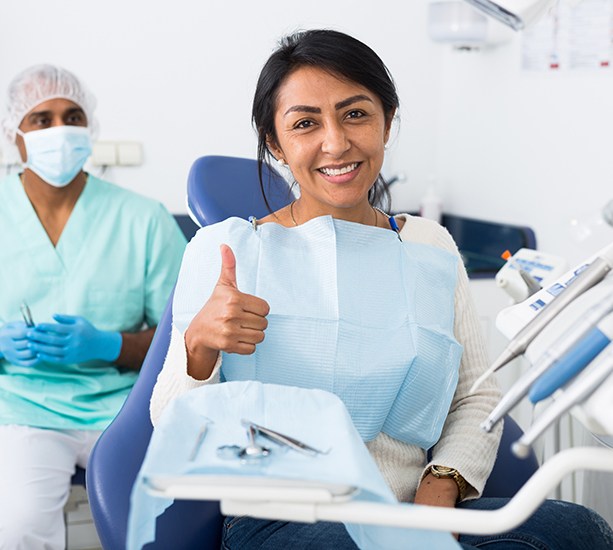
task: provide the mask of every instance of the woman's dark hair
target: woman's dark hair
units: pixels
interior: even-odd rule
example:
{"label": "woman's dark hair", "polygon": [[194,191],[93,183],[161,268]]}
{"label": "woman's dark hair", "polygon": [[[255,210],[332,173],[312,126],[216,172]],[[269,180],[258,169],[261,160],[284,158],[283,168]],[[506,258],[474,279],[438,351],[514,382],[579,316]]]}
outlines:
{"label": "woman's dark hair", "polygon": [[[269,164],[270,154],[266,141],[270,139],[277,141],[274,120],[279,88],[288,76],[297,69],[304,66],[319,68],[358,84],[369,90],[378,96],[382,104],[386,121],[390,121],[398,107],[399,101],[395,86],[388,69],[376,53],[369,46],[346,34],[332,30],[308,30],[295,33],[282,39],[278,47],[269,58],[262,69],[257,84],[252,107],[252,121],[258,135],[258,146],[257,155],[260,184],[266,201],[263,178],[263,163]],[[370,204],[389,207],[389,187],[380,174],[369,193]]]}

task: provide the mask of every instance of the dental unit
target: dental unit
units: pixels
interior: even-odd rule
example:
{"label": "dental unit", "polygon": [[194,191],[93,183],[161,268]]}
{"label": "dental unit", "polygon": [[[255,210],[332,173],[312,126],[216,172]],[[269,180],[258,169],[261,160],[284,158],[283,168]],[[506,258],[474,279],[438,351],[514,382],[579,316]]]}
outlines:
{"label": "dental unit", "polygon": [[613,265],[613,245],[609,245],[600,251],[592,261],[585,267],[581,266],[565,275],[566,284],[557,283],[538,292],[530,298],[531,305],[540,310],[515,336],[486,372],[482,374],[472,386],[471,392],[475,391],[488,377],[517,357],[524,353],[530,344],[557,315],[580,295],[600,282],[610,272]]}
{"label": "dental unit", "polygon": [[[538,379],[555,366],[574,365],[574,359],[582,354],[586,347],[593,350],[592,343],[596,345],[596,353],[586,355],[582,365],[586,366],[612,339],[613,321],[613,293],[588,310],[575,325],[563,333],[538,359],[535,363],[522,377],[518,379],[504,396],[481,427],[488,432],[528,393],[533,385]],[[599,345],[598,342],[607,342]]]}

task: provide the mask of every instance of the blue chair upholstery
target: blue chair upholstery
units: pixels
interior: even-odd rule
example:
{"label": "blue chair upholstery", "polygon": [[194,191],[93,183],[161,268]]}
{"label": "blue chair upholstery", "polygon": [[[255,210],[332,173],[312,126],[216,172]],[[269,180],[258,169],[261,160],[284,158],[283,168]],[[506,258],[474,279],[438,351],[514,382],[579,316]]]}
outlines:
{"label": "blue chair upholstery", "polygon": [[523,435],[523,431],[511,417],[507,415],[504,418],[504,427],[496,461],[483,492],[483,497],[504,497],[509,498],[513,497],[524,484],[536,471],[539,467],[537,457],[531,448],[529,455],[524,459],[517,458],[511,451],[511,445]]}
{"label": "blue chair upholstery", "polygon": [[[86,472],[88,497],[95,525],[104,550],[121,550],[125,548],[130,495],[134,481],[142,463],[152,432],[149,414],[149,402],[157,376],[163,364],[170,339],[172,314],[171,297],[159,323],[139,376],[123,407],[109,427],[103,433],[92,451]],[[218,503],[193,501],[177,501],[157,521],[156,542],[146,547],[152,550],[187,550],[204,548],[203,541],[209,541],[212,548],[220,548],[221,519]]]}
{"label": "blue chair upholstery", "polygon": [[[152,432],[149,414],[149,404],[154,384],[162,367],[170,340],[172,309],[172,295],[159,323],[137,381],[118,415],[101,436],[92,452],[87,470],[87,490],[93,518],[104,550],[119,550],[125,547],[130,494],[135,479],[145,454]],[[195,162],[189,175],[188,186],[188,203],[193,215],[202,226],[220,221],[232,215],[262,217],[268,214],[268,207],[260,195],[256,161],[223,157],[202,157]],[[222,517],[217,502],[193,501],[176,501],[156,522],[156,542],[146,546],[148,550],[216,549],[220,547]],[[529,476],[516,474],[517,465],[510,456],[509,445],[502,447],[494,472],[500,473],[501,481],[487,481],[493,492],[500,489],[502,497],[514,494]],[[266,171],[264,175],[270,207],[275,210],[289,203],[292,198],[287,185],[278,175]],[[510,428],[520,430],[515,423],[507,418],[505,432]],[[510,436],[511,441],[517,438],[516,434]]]}
{"label": "blue chair upholstery", "polygon": [[204,156],[195,161],[188,176],[187,202],[191,213],[201,226],[213,224],[234,216],[248,219],[251,215],[260,218],[289,204],[294,197],[287,183],[280,175],[264,166],[262,176],[268,206],[264,200],[259,183],[256,160],[221,156]]}

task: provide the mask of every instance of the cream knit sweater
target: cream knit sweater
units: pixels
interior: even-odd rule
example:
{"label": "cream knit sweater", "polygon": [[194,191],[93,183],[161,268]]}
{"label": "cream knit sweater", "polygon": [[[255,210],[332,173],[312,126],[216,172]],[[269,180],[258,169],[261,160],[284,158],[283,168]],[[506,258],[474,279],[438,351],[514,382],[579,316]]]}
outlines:
{"label": "cream knit sweater", "polygon": [[[429,463],[456,468],[471,486],[467,498],[475,498],[480,495],[495,461],[501,431],[500,427],[488,435],[478,427],[500,399],[500,392],[491,378],[472,395],[467,392],[478,376],[487,368],[487,359],[479,323],[469,291],[468,278],[454,241],[446,230],[432,221],[404,214],[396,217],[406,220],[400,234],[403,240],[433,245],[458,255],[458,277],[455,295],[455,313],[454,330],[456,338],[464,349],[460,367],[458,385],[440,439],[432,450],[432,461],[427,463],[425,452],[421,448],[402,442],[382,433],[366,445],[390,487],[400,501],[411,502],[414,498],[417,487]],[[164,365],[153,391],[150,410],[153,426],[165,407],[172,399],[192,389],[219,381],[219,369],[221,365],[221,353],[210,379],[202,381],[194,379],[187,374],[187,361],[183,335],[173,326],[170,345]]]}

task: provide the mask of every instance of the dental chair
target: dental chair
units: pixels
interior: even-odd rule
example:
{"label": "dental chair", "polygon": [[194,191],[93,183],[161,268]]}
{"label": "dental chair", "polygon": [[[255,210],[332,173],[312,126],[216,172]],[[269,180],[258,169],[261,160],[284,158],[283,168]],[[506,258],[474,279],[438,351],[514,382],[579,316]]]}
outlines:
{"label": "dental chair", "polygon": [[[87,468],[87,488],[92,514],[104,550],[119,550],[125,547],[130,496],[132,487],[143,460],[152,431],[149,413],[149,404],[154,384],[163,365],[170,339],[172,315],[172,295],[160,321],[136,383],[117,416],[101,436],[93,450]],[[201,226],[215,223],[233,215],[263,217],[270,211],[260,193],[256,162],[252,160],[208,155],[195,161],[188,178],[188,206],[192,217]],[[155,542],[145,547],[149,550],[162,549],[219,549],[223,518],[217,501],[176,500],[157,521]],[[517,440],[522,431],[510,417],[505,417],[503,436],[495,466],[484,491],[484,496],[512,497],[539,467],[534,453],[527,460],[519,460],[510,451],[511,442]],[[285,179],[265,168],[263,175],[268,200],[272,211],[288,204],[293,198]]]}

